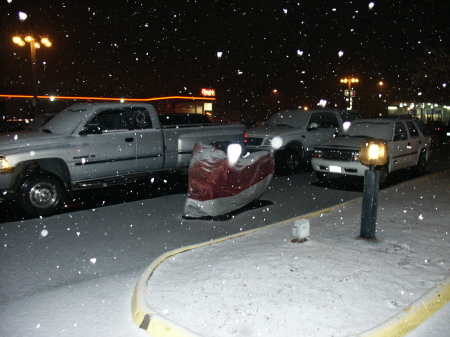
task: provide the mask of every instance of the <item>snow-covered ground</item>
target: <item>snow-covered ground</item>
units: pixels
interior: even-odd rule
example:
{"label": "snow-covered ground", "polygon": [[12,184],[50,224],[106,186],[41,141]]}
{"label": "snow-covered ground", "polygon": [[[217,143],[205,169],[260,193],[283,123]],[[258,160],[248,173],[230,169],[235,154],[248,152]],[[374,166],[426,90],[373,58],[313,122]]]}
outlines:
{"label": "snow-covered ground", "polygon": [[[356,239],[360,232],[361,201],[352,202],[336,209],[310,217],[310,240],[303,243],[292,242],[292,222],[271,226],[243,236],[190,250],[170,257],[156,269],[147,286],[147,303],[160,315],[202,336],[347,336],[361,333],[382,323],[403,310],[450,274],[450,175],[449,171],[440,175],[395,186],[380,192],[376,243]],[[440,320],[422,327],[423,331],[416,331],[416,336],[448,336],[450,317],[450,311],[447,304]]]}
{"label": "snow-covered ground", "polygon": [[[450,171],[435,176],[398,185],[380,192],[380,203],[378,213],[377,242],[356,241],[360,228],[361,201],[357,201],[331,211],[310,217],[310,240],[301,244],[292,242],[291,223],[269,227],[254,233],[176,255],[161,264],[149,281],[147,303],[161,315],[203,336],[345,336],[371,328],[399,312],[447,276],[450,268],[449,232],[450,228]],[[81,275],[79,283],[61,284],[57,287],[42,286],[42,290],[29,295],[25,286],[21,298],[0,302],[0,336],[8,337],[25,336],[137,336],[146,336],[145,331],[137,327],[131,317],[131,296],[136,283],[143,271],[134,269],[134,260],[123,261],[116,251],[110,258],[130,265],[130,272],[113,273],[103,269],[101,278],[95,277],[89,280]],[[30,240],[15,241],[14,237],[4,238],[1,266],[4,274],[6,259],[16,261],[9,254],[19,248],[31,251],[35,245],[57,245],[52,254],[68,254],[83,249],[83,241],[50,242],[36,239],[29,232],[41,231],[43,227],[38,225],[28,231],[22,227],[22,235]],[[7,270],[15,277],[7,277],[25,285],[37,282],[32,276],[34,272],[56,277],[58,269],[65,273],[76,273],[84,268],[65,270],[66,266],[49,261],[45,257],[37,257]],[[449,304],[411,334],[415,337],[430,336],[447,336],[450,319]],[[69,233],[83,239],[84,224],[79,223],[75,234],[74,224],[67,225]],[[100,269],[102,263],[87,253],[84,264]],[[98,224],[107,222],[107,208],[88,213],[98,215]],[[48,218],[46,229],[69,216]],[[111,241],[127,233],[125,228],[122,232],[110,233]],[[85,240],[97,240],[96,235],[84,236]],[[167,215],[167,221],[173,221],[173,215]],[[104,233],[98,228],[99,236]]]}

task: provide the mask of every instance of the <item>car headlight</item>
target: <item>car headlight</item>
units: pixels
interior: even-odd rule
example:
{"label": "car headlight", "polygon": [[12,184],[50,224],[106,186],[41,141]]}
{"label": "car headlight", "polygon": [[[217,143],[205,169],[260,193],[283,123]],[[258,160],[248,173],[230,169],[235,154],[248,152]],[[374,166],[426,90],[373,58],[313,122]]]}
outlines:
{"label": "car headlight", "polygon": [[360,161],[360,152],[353,152],[352,159],[354,161]]}
{"label": "car headlight", "polygon": [[7,170],[11,168],[9,162],[5,159],[7,158],[1,157],[0,158],[0,170]]}

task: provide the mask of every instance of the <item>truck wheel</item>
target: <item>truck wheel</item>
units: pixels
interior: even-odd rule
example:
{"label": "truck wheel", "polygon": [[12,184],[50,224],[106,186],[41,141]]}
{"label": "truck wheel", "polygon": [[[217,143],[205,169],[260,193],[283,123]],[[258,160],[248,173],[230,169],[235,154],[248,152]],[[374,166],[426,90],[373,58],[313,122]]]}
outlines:
{"label": "truck wheel", "polygon": [[420,154],[418,161],[415,167],[414,168],[415,174],[419,176],[424,174],[425,173],[427,169],[427,166],[426,153],[424,152]]}
{"label": "truck wheel", "polygon": [[390,182],[390,178],[389,169],[387,164],[386,164],[380,167],[380,183],[383,184],[387,184]]}
{"label": "truck wheel", "polygon": [[20,187],[19,196],[19,203],[21,208],[29,215],[34,217],[51,215],[60,210],[65,199],[66,194],[63,183],[57,178],[53,176],[41,174],[42,175],[32,176],[26,179]]}
{"label": "truck wheel", "polygon": [[287,148],[284,152],[282,158],[281,164],[282,168],[281,168],[283,173],[289,175],[294,174],[299,168],[301,160],[301,156],[300,152],[297,148],[291,147],[293,148]]}

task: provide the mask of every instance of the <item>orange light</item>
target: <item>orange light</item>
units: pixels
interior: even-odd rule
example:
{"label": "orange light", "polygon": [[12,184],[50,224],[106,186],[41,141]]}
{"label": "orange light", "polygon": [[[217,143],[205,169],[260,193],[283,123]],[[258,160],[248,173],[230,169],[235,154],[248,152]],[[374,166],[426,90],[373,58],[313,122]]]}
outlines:
{"label": "orange light", "polygon": [[14,43],[19,45],[20,46],[24,46],[25,44],[25,40],[24,42],[20,36],[14,36],[12,40]]}
{"label": "orange light", "polygon": [[[121,98],[99,97],[95,97],[73,96],[36,96],[40,99],[48,99],[52,100],[61,99],[86,100],[90,100],[113,101],[134,101],[141,102],[161,100],[177,99],[200,100],[210,100],[214,101],[217,99],[213,97],[204,97],[182,96],[171,96],[148,98]],[[33,95],[6,95],[0,94],[0,97],[7,98],[33,98]]]}
{"label": "orange light", "polygon": [[45,37],[41,39],[41,43],[45,45],[47,47],[51,47],[52,45],[51,41],[47,38]]}

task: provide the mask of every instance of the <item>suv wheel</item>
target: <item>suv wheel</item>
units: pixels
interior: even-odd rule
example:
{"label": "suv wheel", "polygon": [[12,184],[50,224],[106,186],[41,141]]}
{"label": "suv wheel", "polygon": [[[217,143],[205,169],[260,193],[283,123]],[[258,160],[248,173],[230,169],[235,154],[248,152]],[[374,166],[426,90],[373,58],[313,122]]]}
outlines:
{"label": "suv wheel", "polygon": [[415,167],[415,173],[420,176],[421,175],[423,175],[427,170],[427,166],[426,153],[424,152],[422,152],[419,157],[418,161]]}
{"label": "suv wheel", "polygon": [[19,193],[19,203],[22,209],[29,215],[34,217],[51,215],[60,210],[65,199],[66,194],[63,183],[57,178],[50,175],[41,174],[36,176],[32,176],[26,179],[21,185]]}
{"label": "suv wheel", "polygon": [[387,164],[380,167],[380,183],[383,184],[388,184],[390,176],[389,171],[388,165]]}

